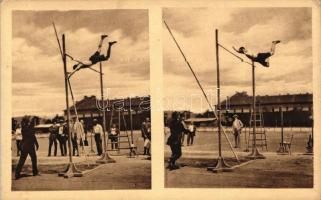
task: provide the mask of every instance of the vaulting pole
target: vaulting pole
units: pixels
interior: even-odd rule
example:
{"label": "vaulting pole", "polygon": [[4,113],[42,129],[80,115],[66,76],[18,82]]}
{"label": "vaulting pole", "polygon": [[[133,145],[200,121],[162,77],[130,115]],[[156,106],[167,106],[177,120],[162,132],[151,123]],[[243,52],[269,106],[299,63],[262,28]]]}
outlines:
{"label": "vaulting pole", "polygon": [[[100,66],[100,78],[101,96],[102,105],[103,123],[103,137],[104,147],[104,151],[101,157],[101,158],[96,161],[98,163],[113,163],[116,161],[110,157],[107,150],[106,132],[106,116],[104,100],[103,82],[102,62],[99,62]],[[114,109],[113,107],[112,109]]]}
{"label": "vaulting pole", "polygon": [[63,33],[62,38],[62,49],[63,67],[64,71],[65,87],[66,102],[67,118],[67,124],[68,138],[69,158],[69,163],[65,171],[58,174],[59,176],[63,176],[66,178],[75,177],[73,176],[80,177],[83,175],[81,171],[78,170],[72,160],[71,146],[71,142],[70,117],[69,97],[68,86],[68,80],[67,63],[66,59],[65,40],[65,36]]}

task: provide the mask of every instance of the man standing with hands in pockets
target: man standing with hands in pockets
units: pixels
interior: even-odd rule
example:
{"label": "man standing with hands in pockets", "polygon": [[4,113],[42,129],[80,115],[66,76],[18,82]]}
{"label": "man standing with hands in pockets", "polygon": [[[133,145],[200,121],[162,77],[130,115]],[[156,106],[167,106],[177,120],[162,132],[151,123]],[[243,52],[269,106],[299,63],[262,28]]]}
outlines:
{"label": "man standing with hands in pockets", "polygon": [[238,115],[234,114],[236,115],[233,115],[234,119],[232,126],[235,140],[235,148],[239,148],[240,146],[240,137],[241,131],[243,127],[243,125],[242,121],[238,119]]}

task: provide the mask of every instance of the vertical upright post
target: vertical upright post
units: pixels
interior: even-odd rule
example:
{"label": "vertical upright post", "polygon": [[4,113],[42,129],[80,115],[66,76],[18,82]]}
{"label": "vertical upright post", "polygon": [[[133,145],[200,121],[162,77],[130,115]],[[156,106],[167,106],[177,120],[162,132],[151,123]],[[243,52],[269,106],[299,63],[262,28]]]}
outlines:
{"label": "vertical upright post", "polygon": [[218,31],[216,28],[216,35],[215,33],[216,41],[216,51],[217,69],[217,103],[217,109],[218,117],[217,121],[218,125],[218,132],[219,150],[219,157],[223,156],[221,155],[221,149],[221,110],[220,93],[220,76],[219,59],[219,54],[218,37]]}
{"label": "vertical upright post", "polygon": [[253,138],[253,147],[256,148],[256,99],[255,82],[255,67],[253,59],[252,61],[252,95],[253,93],[252,101],[253,121],[253,135],[254,133]]}
{"label": "vertical upright post", "polygon": [[284,119],[282,107],[280,107],[281,119],[281,142],[283,146],[284,140]]}
{"label": "vertical upright post", "polygon": [[67,64],[65,50],[65,36],[63,33],[62,37],[63,55],[63,64],[64,70],[65,88],[66,103],[67,117],[67,123],[68,139],[69,157],[69,162],[72,163],[71,145],[71,138],[70,121],[70,116],[69,99],[68,82]]}
{"label": "vertical upright post", "polygon": [[283,155],[287,155],[287,150],[284,145],[284,117],[282,107],[279,108],[280,115],[280,119],[281,133],[281,141],[279,145],[279,149],[277,151],[278,154]]}
{"label": "vertical upright post", "polygon": [[216,166],[212,167],[208,167],[207,169],[213,171],[213,172],[228,171],[232,171],[231,167],[225,163],[225,162],[222,156],[221,139],[221,111],[220,92],[220,79],[219,60],[219,48],[218,35],[218,31],[216,28],[215,33],[215,43],[216,53],[217,75],[217,105],[216,107],[217,111],[217,115],[218,139],[218,147],[219,157],[218,155]]}
{"label": "vertical upright post", "polygon": [[256,103],[255,78],[255,67],[253,59],[252,61],[251,59],[252,63],[252,91],[253,95],[252,100],[252,109],[253,115],[252,113],[253,121],[253,133],[252,152],[247,156],[245,157],[252,159],[264,159],[265,157],[261,154],[259,152],[256,145]]}
{"label": "vertical upright post", "polygon": [[131,99],[129,96],[129,103],[130,117],[130,121],[131,135],[131,144],[133,144],[133,126],[132,111]]}
{"label": "vertical upright post", "polygon": [[121,113],[119,112],[121,112],[119,109],[118,116],[118,126],[119,132],[121,129]]}
{"label": "vertical upright post", "polygon": [[311,119],[312,131],[311,129],[312,133],[312,141],[314,137],[314,122],[313,111],[312,109],[311,115]]}
{"label": "vertical upright post", "polygon": [[64,33],[62,36],[62,54],[64,74],[65,88],[66,101],[67,119],[67,126],[68,138],[69,158],[69,163],[67,166],[66,170],[57,174],[60,176],[64,176],[66,178],[68,178],[76,176],[82,176],[82,172],[77,169],[72,160],[71,147],[71,139],[70,120],[70,114],[69,101],[68,82],[67,62],[66,57],[65,37]]}
{"label": "vertical upright post", "polygon": [[121,124],[121,111],[119,108],[118,115],[118,127],[119,133],[117,137],[118,137],[117,140],[117,144],[116,142],[118,151],[119,153],[120,149],[120,144],[122,143],[119,143],[120,139]]}
{"label": "vertical upright post", "polygon": [[106,135],[106,115],[104,101],[103,83],[103,77],[102,66],[102,62],[99,62],[100,66],[100,81],[101,93],[101,97],[103,112],[102,111],[103,117],[103,137],[104,147],[104,151],[100,159],[95,162],[99,163],[114,163],[115,161],[115,160],[111,158],[108,154],[107,148]]}
{"label": "vertical upright post", "polygon": [[90,153],[95,153],[95,151],[93,149],[93,132],[92,128],[93,122],[93,116],[92,112],[90,113],[91,119],[91,124],[90,124],[91,126],[90,130],[92,130],[90,134],[90,138],[91,142],[90,140],[91,145],[90,143],[91,147]]}

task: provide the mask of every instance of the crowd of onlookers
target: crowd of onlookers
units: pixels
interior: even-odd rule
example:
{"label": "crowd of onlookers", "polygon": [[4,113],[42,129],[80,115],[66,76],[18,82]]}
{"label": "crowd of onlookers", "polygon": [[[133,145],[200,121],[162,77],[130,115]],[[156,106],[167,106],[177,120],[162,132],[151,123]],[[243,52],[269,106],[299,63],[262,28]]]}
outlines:
{"label": "crowd of onlookers", "polygon": [[[104,132],[102,126],[97,119],[93,119],[92,127],[90,127],[83,122],[85,121],[74,118],[68,121],[70,126],[68,132],[67,122],[63,120],[55,121],[52,124],[49,129],[48,144],[48,157],[52,156],[52,146],[53,148],[53,156],[57,156],[58,146],[59,145],[61,156],[67,156],[67,149],[72,148],[72,156],[88,155],[89,153],[85,147],[90,145],[87,138],[88,133],[91,133],[90,138],[93,134],[96,145],[97,155],[102,155],[103,151],[102,141]],[[37,167],[37,159],[36,150],[38,150],[39,146],[35,133],[35,118],[25,116],[20,123],[16,122],[12,124],[12,133],[16,142],[17,156],[20,156],[16,171],[16,179],[21,178],[20,173],[28,154],[31,157],[34,175],[39,175]],[[142,137],[144,140],[144,151],[143,155],[151,156],[150,150],[151,148],[151,126],[150,119],[146,118],[142,123],[141,129]],[[111,142],[111,149],[119,149],[119,141],[120,131],[116,124],[112,124],[110,128],[107,132],[106,136]],[[129,144],[128,150],[134,151],[135,144]],[[71,135],[71,144],[69,144],[69,131]],[[130,143],[129,137],[127,142]],[[91,148],[92,146],[92,140],[91,142]]]}
{"label": "crowd of onlookers", "polygon": [[[82,120],[78,120],[76,117],[70,120],[71,145],[72,149],[72,156],[80,156],[80,150],[84,150],[84,146],[89,146],[88,140],[92,133],[96,146],[97,154],[101,155],[103,151],[102,145],[103,133],[103,128],[97,119],[93,119],[91,127]],[[67,125],[66,121],[62,120],[54,121],[49,128],[48,145],[48,156],[52,156],[52,147],[53,149],[53,156],[57,156],[58,150],[58,144],[60,150],[61,156],[67,156],[68,141],[68,132]],[[150,155],[151,133],[151,128],[150,119],[146,118],[142,123],[141,130],[142,135],[141,135],[144,140],[144,155]],[[106,135],[110,141],[111,145],[111,149],[118,149],[120,145],[119,146],[119,141],[120,131],[116,124],[112,124]],[[22,140],[21,124],[16,122],[13,125],[12,130],[13,136],[16,141],[17,156],[20,156],[20,144]]]}

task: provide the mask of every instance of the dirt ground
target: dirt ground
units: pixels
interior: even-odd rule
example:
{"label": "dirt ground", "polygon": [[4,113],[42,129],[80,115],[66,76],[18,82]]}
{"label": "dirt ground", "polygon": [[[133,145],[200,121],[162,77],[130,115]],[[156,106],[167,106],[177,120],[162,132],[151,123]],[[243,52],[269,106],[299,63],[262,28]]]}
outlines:
{"label": "dirt ground", "polygon": [[[81,170],[91,169],[94,167],[98,167],[81,177],[65,178],[59,177],[57,173],[65,168],[66,165],[58,162],[51,164],[39,164],[39,169],[42,176],[31,177],[32,172],[29,162],[23,171],[29,175],[18,180],[14,180],[14,176],[12,174],[12,191],[36,191],[59,190],[99,190],[122,189],[151,189],[151,161],[146,159],[142,155],[137,158],[128,158],[125,156],[115,156],[116,163],[103,164],[98,166],[95,164],[91,164],[88,168],[87,162],[81,164],[79,163],[75,165]],[[90,158],[92,163],[99,158],[96,156]],[[15,168],[14,164],[13,168]]]}
{"label": "dirt ground", "polygon": [[[216,158],[202,156],[200,159],[198,156],[186,156],[181,159],[179,159],[177,163],[181,166],[180,169],[171,171],[165,169],[165,187],[172,188],[214,188],[218,187],[227,188],[309,188],[313,187],[313,157],[304,155],[277,155],[273,153],[265,153],[266,159],[262,159],[250,161],[248,163],[243,162],[244,165],[237,168],[230,172],[214,173],[210,171],[207,171],[207,167],[215,165],[217,156]],[[231,166],[236,166],[236,160],[229,155],[225,160]],[[242,152],[241,160],[246,154]]]}
{"label": "dirt ground", "polygon": [[[170,171],[165,168],[165,187],[172,188],[213,188],[217,187],[228,188],[309,188],[313,187],[313,156],[302,155],[307,150],[305,149],[310,130],[306,128],[286,129],[284,132],[284,137],[286,141],[293,133],[292,149],[292,155],[277,155],[276,150],[278,149],[281,135],[280,129],[271,128],[267,129],[268,149],[257,148],[267,159],[248,161],[245,157],[250,152],[244,152],[245,146],[245,134],[241,135],[241,148],[232,148],[236,153],[244,165],[235,169],[231,172],[215,173],[207,171],[207,167],[215,165],[218,156],[217,147],[217,133],[213,131],[209,131],[197,132],[193,146],[186,146],[186,137],[182,151],[183,155],[177,162],[181,169]],[[226,138],[222,135],[222,144],[223,156],[228,164],[232,166],[238,165],[231,151]],[[171,151],[169,147],[165,144],[165,167]],[[228,137],[234,147],[234,142],[233,135],[228,131]],[[165,140],[168,135],[166,133]]]}

